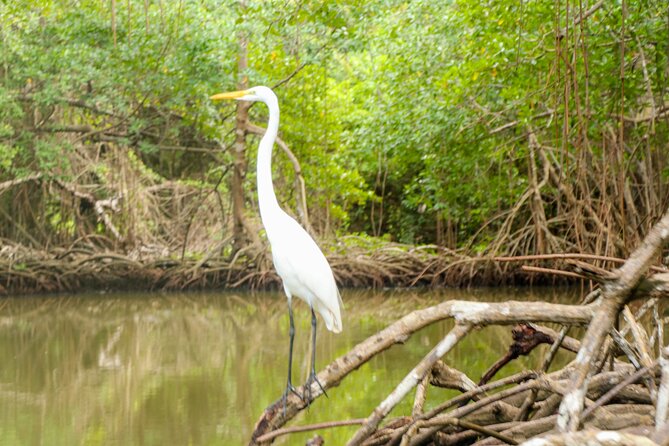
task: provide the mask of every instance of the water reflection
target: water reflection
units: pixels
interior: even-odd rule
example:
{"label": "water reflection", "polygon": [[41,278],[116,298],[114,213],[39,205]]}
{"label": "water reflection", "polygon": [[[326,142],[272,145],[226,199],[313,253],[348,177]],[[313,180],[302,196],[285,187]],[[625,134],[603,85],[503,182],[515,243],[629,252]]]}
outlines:
{"label": "water reflection", "polygon": [[[285,384],[288,321],[284,297],[277,293],[209,293],[205,294],[95,295],[14,298],[0,301],[0,443],[4,444],[39,445],[167,445],[246,444],[254,423],[264,407],[277,398]],[[575,300],[579,290],[481,290],[345,292],[344,332],[339,335],[319,331],[318,366],[323,366],[404,313],[447,299],[499,301],[528,299],[550,301]],[[298,421],[302,423],[365,417],[403,376],[453,325],[446,321],[417,333],[404,346],[391,348],[344,381],[340,387],[329,391],[330,399],[319,399]],[[509,328],[490,327],[471,335],[445,359],[477,380],[491,363],[509,346]],[[302,383],[308,370],[308,338],[310,319],[305,306],[296,303],[295,381]],[[504,375],[539,363],[538,353],[504,370]],[[326,444],[340,444],[339,437],[353,432],[353,427],[328,433]],[[446,397],[448,392],[431,388],[427,403]],[[313,434],[291,437],[291,444],[301,444]],[[395,411],[410,411],[410,400]]]}

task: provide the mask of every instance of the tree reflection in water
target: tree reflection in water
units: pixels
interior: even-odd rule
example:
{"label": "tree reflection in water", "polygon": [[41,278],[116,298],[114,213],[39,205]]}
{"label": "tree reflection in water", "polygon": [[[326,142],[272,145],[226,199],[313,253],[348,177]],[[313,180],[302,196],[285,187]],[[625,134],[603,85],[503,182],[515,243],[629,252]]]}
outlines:
{"label": "tree reflection in water", "polygon": [[[284,337],[289,327],[284,298],[280,293],[221,293],[193,294],[127,294],[13,298],[0,301],[0,427],[0,436],[5,444],[37,445],[108,444],[139,445],[187,444],[204,446],[225,440],[232,444],[244,444],[264,407],[278,398],[283,386],[286,351]],[[343,291],[345,332],[337,336],[323,330],[319,335],[319,353],[322,367],[398,317],[410,311],[446,299],[500,300],[525,299],[554,301],[577,298],[578,290],[482,290],[408,291]],[[304,423],[364,417],[452,325],[443,322],[418,333],[402,346],[395,346],[366,365],[330,392],[330,399],[319,399],[297,422]],[[489,365],[507,349],[511,339],[508,329],[492,326],[468,338],[445,359],[477,380]],[[308,370],[308,339],[310,319],[305,305],[296,304],[295,367],[303,381]],[[503,370],[504,375],[539,362],[538,353]],[[450,391],[429,389],[428,401],[446,397]],[[411,400],[398,409],[410,412]],[[330,433],[333,445],[340,431]],[[292,436],[290,441],[303,441],[301,436]]]}

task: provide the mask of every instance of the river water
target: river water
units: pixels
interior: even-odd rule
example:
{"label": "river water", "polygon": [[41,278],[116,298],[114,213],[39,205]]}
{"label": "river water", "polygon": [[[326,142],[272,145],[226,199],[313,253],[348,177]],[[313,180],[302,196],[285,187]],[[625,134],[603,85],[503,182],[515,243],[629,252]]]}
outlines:
{"label": "river water", "polygon": [[[0,300],[0,445],[246,445],[254,424],[264,408],[279,397],[285,384],[287,368],[288,322],[285,299],[280,293],[217,292],[192,294],[99,294],[9,298]],[[447,299],[487,301],[530,300],[571,303],[581,295],[579,289],[512,289],[368,291],[344,290],[344,332],[336,336],[319,328],[317,358],[319,369],[404,314]],[[292,423],[300,424],[365,417],[453,325],[449,320],[419,331],[403,345],[392,348],[370,361],[317,401]],[[444,358],[449,364],[467,372],[475,382],[511,343],[510,327],[488,327],[472,333]],[[307,373],[310,318],[307,306],[295,301],[296,335],[294,363],[294,382],[301,385]],[[504,376],[526,367],[538,367],[543,349],[506,367],[499,375]],[[356,428],[338,428],[323,434],[327,445],[342,444],[342,436],[351,435]],[[428,408],[445,399],[452,391],[431,388],[428,393]],[[302,444],[314,434],[300,434],[274,444]],[[412,401],[410,397],[391,414],[410,413]],[[566,354],[557,360],[559,365],[568,359]]]}

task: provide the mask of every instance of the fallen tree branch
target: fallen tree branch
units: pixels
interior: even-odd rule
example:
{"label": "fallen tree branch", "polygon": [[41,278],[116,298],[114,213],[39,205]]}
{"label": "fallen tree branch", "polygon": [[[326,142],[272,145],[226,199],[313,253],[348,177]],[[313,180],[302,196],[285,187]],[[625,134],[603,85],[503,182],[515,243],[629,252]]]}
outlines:
{"label": "fallen tree branch", "polygon": [[600,446],[628,446],[632,445],[641,446],[657,446],[657,444],[648,438],[642,436],[612,431],[581,431],[583,432],[552,435],[532,440],[521,444],[521,446],[573,446],[577,445]]}
{"label": "fallen tree branch", "polygon": [[347,444],[349,446],[355,446],[359,445],[374,432],[381,421],[406,395],[406,394],[419,383],[436,362],[456,345],[472,328],[472,324],[458,324],[438,343],[422,361],[417,364],[407,376],[403,379],[389,396],[375,408],[366,421]]}
{"label": "fallen tree branch", "polygon": [[443,361],[439,360],[434,365],[429,376],[429,383],[434,386],[444,388],[459,390],[462,392],[467,392],[477,388],[478,387],[475,382],[470,379],[466,374],[445,364]]}
{"label": "fallen tree branch", "polygon": [[257,442],[260,443],[268,442],[280,436],[300,432],[305,432],[345,426],[359,425],[364,423],[365,419],[352,419],[350,420],[335,421],[318,423],[307,425],[278,429],[262,436],[258,437]]}
{"label": "fallen tree branch", "polygon": [[[481,303],[452,300],[424,309],[412,312],[375,335],[360,343],[345,355],[337,359],[318,374],[318,379],[325,389],[338,385],[343,378],[366,362],[375,355],[385,350],[394,344],[404,342],[414,332],[430,324],[443,319],[452,318],[459,324],[467,326],[479,326],[491,324],[510,324],[520,320],[539,322],[553,322],[580,325],[587,324],[592,316],[592,306],[564,305],[536,302],[519,302],[513,301],[497,303]],[[281,398],[267,408],[255,426],[250,445],[257,445],[257,438],[282,426],[307,406],[293,394],[287,398],[285,412]],[[385,416],[383,406],[372,423],[378,426],[378,421]],[[316,398],[323,393],[314,383],[312,393]],[[367,428],[363,436],[367,436],[373,429]]]}
{"label": "fallen tree branch", "polygon": [[[440,421],[439,426],[443,426],[450,425],[456,427],[460,427],[471,430],[502,441],[507,444],[518,445],[519,443],[512,438],[489,428],[473,423],[463,419],[455,418],[448,418]],[[407,436],[402,440],[401,446],[405,446],[409,444],[410,434],[413,432],[407,432]],[[417,426],[430,426],[429,422],[428,422],[421,425],[415,424],[417,430]]]}
{"label": "fallen tree branch", "polygon": [[558,427],[563,432],[573,432],[577,430],[580,424],[588,382],[593,362],[624,303],[631,297],[632,291],[638,284],[656,257],[659,251],[669,238],[669,211],[667,211],[660,221],[654,226],[638,248],[633,253],[620,269],[616,271],[617,280],[606,282],[602,285],[602,295],[595,311],[595,315],[589,326],[576,359],[576,369],[570,385],[570,391],[563,400],[560,406],[558,421]]}
{"label": "fallen tree branch", "polygon": [[628,385],[634,383],[647,374],[653,371],[652,368],[646,367],[638,370],[623,380],[598,399],[593,405],[589,407],[583,412],[582,419],[585,420],[598,408],[606,404]]}

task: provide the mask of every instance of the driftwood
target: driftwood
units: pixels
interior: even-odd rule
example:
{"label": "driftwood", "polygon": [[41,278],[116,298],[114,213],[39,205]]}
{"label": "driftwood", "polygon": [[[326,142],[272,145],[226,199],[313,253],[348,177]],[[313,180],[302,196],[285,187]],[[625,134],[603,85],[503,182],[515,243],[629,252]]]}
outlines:
{"label": "driftwood", "polygon": [[[663,346],[665,325],[669,320],[662,315],[662,303],[669,295],[669,275],[660,267],[651,267],[669,237],[669,210],[619,269],[610,271],[583,263],[585,256],[568,265],[577,273],[600,284],[579,306],[537,302],[516,302],[488,303],[449,301],[410,313],[334,361],[317,375],[325,390],[344,383],[345,378],[374,356],[430,324],[446,319],[453,319],[455,326],[364,419],[335,421],[329,427],[346,424],[360,426],[354,436],[347,440],[347,445],[443,445],[476,444],[578,445],[666,444],[669,440],[669,347]],[[463,371],[448,366],[447,355],[465,336],[474,335],[475,329],[492,324],[513,325],[514,341],[506,355],[497,362],[477,386]],[[268,407],[257,422],[249,445],[267,444],[280,435],[290,435],[290,429],[281,428],[308,405],[291,394],[283,412],[280,398]],[[529,354],[541,343],[551,344],[540,369],[489,382],[496,372],[519,355]],[[462,394],[424,413],[428,385],[443,386],[459,390]],[[575,359],[561,370],[546,373],[557,348],[577,352]],[[413,413],[383,422],[394,407],[415,389]],[[570,326],[588,327],[580,340],[566,336]],[[532,323],[555,323],[564,327],[559,332]],[[316,385],[311,388],[312,399],[323,393]],[[642,306],[628,306],[632,300],[645,300]]]}

